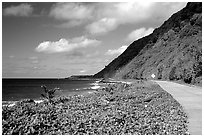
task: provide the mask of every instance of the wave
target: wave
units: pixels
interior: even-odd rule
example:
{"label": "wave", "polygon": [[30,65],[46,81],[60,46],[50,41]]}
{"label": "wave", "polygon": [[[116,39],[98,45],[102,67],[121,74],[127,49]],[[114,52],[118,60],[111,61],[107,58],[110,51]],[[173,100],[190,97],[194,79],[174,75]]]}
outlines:
{"label": "wave", "polygon": [[99,82],[101,81],[97,80],[99,81],[95,81],[92,83],[90,83],[84,87],[78,88],[73,88],[72,91],[81,92],[81,91],[94,90],[101,88],[101,84]]}
{"label": "wave", "polygon": [[90,91],[87,93],[91,94],[96,92],[98,91]]}
{"label": "wave", "polygon": [[35,103],[39,103],[44,102],[44,100],[34,100]]}
{"label": "wave", "polygon": [[[16,105],[17,102],[21,102],[19,101],[2,101],[2,106],[12,107]],[[34,100],[34,101],[36,104],[44,102],[44,100]]]}
{"label": "wave", "polygon": [[94,86],[90,87],[83,88],[80,90],[95,90],[100,88],[100,86]]}
{"label": "wave", "polygon": [[99,84],[98,86],[94,86],[90,88],[92,89],[99,89],[100,88]]}
{"label": "wave", "polygon": [[95,90],[100,88],[100,86],[94,86],[90,87],[82,88],[82,90]]}
{"label": "wave", "polygon": [[92,85],[91,89],[95,90],[100,88],[101,86],[99,84],[100,81],[94,81],[96,82],[89,84]]}
{"label": "wave", "polygon": [[2,101],[2,106],[6,106],[10,107],[15,105],[17,103],[15,102],[19,102],[17,101]]}

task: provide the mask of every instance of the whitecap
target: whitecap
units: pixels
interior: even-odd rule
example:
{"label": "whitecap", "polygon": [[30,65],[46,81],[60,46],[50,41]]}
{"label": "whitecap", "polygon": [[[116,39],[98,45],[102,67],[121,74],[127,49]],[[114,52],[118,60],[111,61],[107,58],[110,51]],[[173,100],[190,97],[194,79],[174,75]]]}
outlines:
{"label": "whitecap", "polygon": [[92,89],[97,89],[101,87],[97,85],[98,86],[94,86],[90,88]]}
{"label": "whitecap", "polygon": [[34,100],[35,103],[40,103],[44,101],[45,100]]}
{"label": "whitecap", "polygon": [[15,105],[15,103],[11,103],[13,104],[9,104],[8,107],[11,107]]}

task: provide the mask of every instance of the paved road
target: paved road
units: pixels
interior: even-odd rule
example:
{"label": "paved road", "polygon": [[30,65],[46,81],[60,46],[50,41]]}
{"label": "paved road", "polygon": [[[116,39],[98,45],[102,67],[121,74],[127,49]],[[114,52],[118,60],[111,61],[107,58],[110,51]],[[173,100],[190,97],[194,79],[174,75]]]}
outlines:
{"label": "paved road", "polygon": [[192,87],[175,83],[171,82],[163,81],[154,81],[156,82],[166,91],[172,95],[184,108],[184,110],[187,114],[188,116],[189,126],[188,124],[189,131],[191,135],[202,135],[202,89],[199,87]]}

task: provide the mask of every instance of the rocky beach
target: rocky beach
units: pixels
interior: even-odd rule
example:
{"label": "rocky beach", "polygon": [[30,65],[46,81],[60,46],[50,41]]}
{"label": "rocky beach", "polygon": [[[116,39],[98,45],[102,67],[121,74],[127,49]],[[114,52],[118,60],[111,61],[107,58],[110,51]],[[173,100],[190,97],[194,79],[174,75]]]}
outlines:
{"label": "rocky beach", "polygon": [[46,100],[38,103],[32,100],[23,100],[10,107],[6,106],[3,106],[2,111],[2,135],[43,135],[47,134],[56,135],[189,135],[187,124],[187,116],[182,107],[172,96],[161,88],[156,84],[152,82],[139,80],[127,84],[127,83],[122,82],[108,84],[107,82],[105,87],[101,87],[91,94],[63,96],[54,98],[52,104],[47,102]]}

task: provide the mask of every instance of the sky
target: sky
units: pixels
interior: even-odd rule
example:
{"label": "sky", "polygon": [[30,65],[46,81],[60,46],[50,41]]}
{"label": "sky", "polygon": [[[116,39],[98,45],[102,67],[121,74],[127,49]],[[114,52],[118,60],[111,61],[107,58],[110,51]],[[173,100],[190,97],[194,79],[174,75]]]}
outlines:
{"label": "sky", "polygon": [[73,75],[85,75],[94,74],[98,72],[102,69],[115,58],[119,56],[132,42],[136,40],[152,33],[155,28],[157,28],[174,13],[186,6],[186,2],[169,2],[152,2],[154,3],[144,2],[99,2],[95,3],[91,2],[70,2],[64,3],[44,2],[28,2],[20,3],[2,2],[2,78],[64,78]]}

